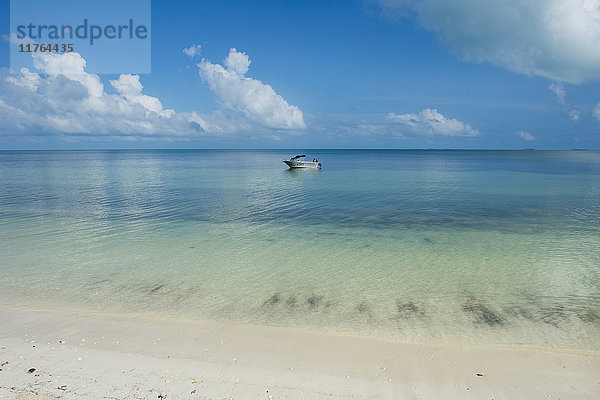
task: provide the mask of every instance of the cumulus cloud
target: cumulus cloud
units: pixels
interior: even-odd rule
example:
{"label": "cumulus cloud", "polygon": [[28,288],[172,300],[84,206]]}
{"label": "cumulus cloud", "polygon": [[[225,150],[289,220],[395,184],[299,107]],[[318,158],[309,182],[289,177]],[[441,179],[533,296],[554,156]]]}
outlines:
{"label": "cumulus cloud", "polygon": [[107,94],[98,75],[85,72],[86,61],[76,52],[60,54],[40,53],[33,54],[33,63],[37,71],[22,68],[18,74],[8,74],[5,70],[0,76],[0,118],[5,121],[0,128],[1,134],[17,134],[21,133],[101,136],[114,135],[123,136],[174,137],[194,134],[201,135],[217,130],[195,113],[177,113],[172,110],[164,110],[159,99],[142,93],[143,88],[138,75],[121,75],[117,80],[111,81],[112,86],[117,89],[118,94]]}
{"label": "cumulus cloud", "polygon": [[225,67],[219,64],[214,64],[204,59],[198,65],[200,77],[207,83],[219,102],[228,109],[237,111],[256,123],[275,129],[291,130],[306,128],[302,112],[298,107],[288,104],[286,100],[274,91],[271,86],[255,79],[245,76],[251,62],[246,54],[232,48],[225,60]]}
{"label": "cumulus cloud", "polygon": [[487,62],[520,74],[545,77],[553,80],[574,83],[600,79],[600,0],[387,0],[376,0],[388,12],[405,16],[413,13],[421,26],[436,33],[444,44],[466,61],[475,62]]}
{"label": "cumulus cloud", "polygon": [[401,114],[391,113],[386,116],[388,120],[399,125],[408,131],[417,134],[435,136],[479,136],[480,132],[469,125],[456,119],[447,118],[435,109],[425,108],[419,114],[409,113]]}
{"label": "cumulus cloud", "polygon": [[41,79],[38,73],[32,72],[27,68],[21,68],[21,74],[16,76],[12,75],[7,76],[6,79],[9,82],[15,85],[32,90],[36,90],[40,83]]}
{"label": "cumulus cloud", "polygon": [[[275,116],[268,118],[274,111],[267,108],[273,104],[265,100],[260,88],[249,92],[245,86],[229,88],[228,95],[235,99],[237,89],[241,91],[240,96],[250,103],[255,95],[257,104],[261,104],[266,110],[238,107],[233,110],[218,110],[208,114],[200,114],[196,112],[177,112],[171,109],[165,109],[158,98],[145,94],[138,75],[124,74],[109,82],[114,93],[107,92],[99,76],[85,72],[86,61],[76,52],[61,54],[33,53],[34,71],[24,67],[16,74],[10,74],[7,69],[0,70],[0,118],[3,122],[0,126],[0,135],[26,134],[31,135],[55,134],[81,136],[102,136],[139,138],[182,139],[200,136],[222,136],[248,132],[271,135],[273,128],[287,129],[291,126],[289,121],[282,121]],[[244,65],[242,57],[233,57],[230,62],[234,73],[243,78]],[[296,107],[290,106],[279,96],[272,92],[276,99],[299,114],[303,124],[301,111]],[[270,86],[259,83],[271,90]]]}
{"label": "cumulus cloud", "polygon": [[533,141],[537,139],[537,137],[534,137],[531,133],[527,131],[520,130],[515,133],[518,135],[518,136],[527,141]]}
{"label": "cumulus cloud", "polygon": [[238,52],[235,48],[231,48],[229,53],[225,61],[226,66],[228,71],[233,71],[243,76],[248,70],[251,62],[246,54],[247,53]]}
{"label": "cumulus cloud", "polygon": [[193,45],[187,48],[185,48],[181,51],[185,54],[191,58],[193,58],[201,53],[201,45],[197,44],[199,45]]}
{"label": "cumulus cloud", "polygon": [[164,110],[162,104],[158,98],[142,94],[143,87],[139,80],[139,75],[121,74],[117,80],[111,80],[110,82],[114,89],[116,89],[119,94],[130,103],[142,105],[146,109],[164,117],[170,117],[176,114],[174,110]]}

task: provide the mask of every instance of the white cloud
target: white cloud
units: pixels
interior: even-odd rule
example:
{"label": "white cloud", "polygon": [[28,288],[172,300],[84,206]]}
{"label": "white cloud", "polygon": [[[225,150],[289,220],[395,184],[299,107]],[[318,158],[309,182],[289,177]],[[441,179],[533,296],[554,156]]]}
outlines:
{"label": "white cloud", "polygon": [[550,84],[548,88],[554,93],[556,97],[556,101],[562,106],[564,112],[568,115],[571,120],[576,121],[580,120],[580,111],[574,108],[568,109],[570,108],[566,102],[566,92],[564,86],[562,82],[558,82]]}
{"label": "white cloud", "polygon": [[181,51],[185,54],[191,58],[193,58],[201,53],[201,45],[197,44],[199,45],[193,45],[187,48],[185,48]]}
{"label": "white cloud", "polygon": [[566,95],[566,93],[564,89],[564,86],[561,81],[557,83],[553,83],[547,88],[549,89],[556,95],[556,99],[561,105],[565,105]]}
{"label": "white cloud", "polygon": [[1,35],[4,40],[8,42],[12,45],[27,44],[32,44],[36,42],[28,36],[26,36],[22,38],[18,38],[17,34],[14,32],[12,32],[8,35],[5,34]]}
{"label": "white cloud", "polygon": [[229,53],[225,61],[226,66],[228,71],[233,71],[243,76],[248,70],[251,62],[246,54],[247,53],[238,52],[235,48],[231,48]]}
{"label": "white cloud", "polygon": [[599,103],[593,108],[592,112],[593,116],[600,121],[600,103]]}
{"label": "white cloud", "polygon": [[36,90],[40,83],[41,79],[39,74],[32,72],[27,68],[22,68],[19,75],[11,75],[6,77],[7,81],[19,86],[26,88],[30,90]]}
{"label": "white cloud", "polygon": [[405,129],[413,133],[417,134],[435,136],[479,136],[480,132],[469,125],[456,119],[451,119],[447,118],[435,109],[426,108],[417,114],[410,113],[400,114],[390,113],[387,117],[388,120],[401,126]]}
{"label": "white cloud", "polygon": [[103,86],[98,75],[85,72],[86,61],[81,57],[79,53],[73,52],[61,54],[41,53],[34,53],[33,60],[35,68],[42,71],[49,76],[64,76],[73,81],[78,82],[87,89],[90,97],[101,97],[104,90]]}
{"label": "white cloud", "polygon": [[98,75],[85,72],[85,61],[78,53],[55,54],[42,53],[33,55],[34,66],[38,71],[33,72],[26,68],[22,68],[19,74],[8,75],[6,70],[0,76],[0,117],[4,122],[0,127],[0,134],[56,134],[85,136],[158,137],[170,138],[191,135],[204,135],[215,130],[210,124],[197,115],[186,113],[177,113],[172,110],[164,110],[158,98],[142,94],[142,86],[137,75],[121,75],[118,79],[111,82],[119,94],[107,94]]}
{"label": "white cloud", "polygon": [[531,133],[527,131],[520,130],[515,133],[523,139],[527,141],[533,141],[537,139],[537,137],[534,137]]}
{"label": "white cloud", "polygon": [[158,98],[142,94],[143,87],[139,80],[139,75],[123,74],[116,80],[111,80],[110,83],[116,89],[119,94],[129,102],[139,104],[148,110],[165,117],[170,117],[174,115],[176,111],[170,110],[163,110],[163,106]]}
{"label": "white cloud", "polygon": [[198,64],[200,77],[206,81],[218,100],[224,107],[239,112],[249,119],[264,126],[276,129],[290,130],[306,128],[302,112],[298,107],[288,104],[286,100],[275,92],[271,86],[260,81],[245,76],[250,64],[248,56],[232,47],[225,61],[226,68],[219,64],[213,64],[205,60]]}
{"label": "white cloud", "polygon": [[574,121],[579,121],[581,114],[579,110],[575,109],[571,109],[569,112],[569,117]]}
{"label": "white cloud", "polygon": [[488,62],[517,73],[544,77],[554,80],[575,83],[600,79],[600,0],[388,0],[377,0],[388,13],[406,15],[414,13],[420,25],[438,34],[442,42],[463,59],[472,62]]}
{"label": "white cloud", "polygon": [[[109,82],[115,93],[107,93],[99,76],[85,72],[86,61],[77,52],[61,54],[33,54],[35,72],[23,67],[18,74],[10,74],[7,69],[0,69],[0,135],[44,135],[53,134],[77,136],[105,136],[125,138],[140,138],[183,139],[199,136],[232,136],[245,133],[257,136],[263,135],[268,137],[273,132],[272,127],[289,128],[290,121],[281,122],[275,116],[270,121],[268,107],[273,105],[264,99],[266,89],[259,87],[254,93],[243,86],[230,88],[228,95],[235,99],[237,89],[242,91],[239,95],[249,103],[253,100],[265,107],[266,123],[261,123],[261,113],[249,106],[237,112],[218,110],[206,115],[195,112],[179,112],[164,108],[159,98],[143,94],[143,86],[138,75],[124,74]],[[278,101],[299,114],[303,124],[301,111],[296,107],[290,106],[267,85],[254,80],[271,91]],[[231,61],[239,71],[243,70],[240,57]],[[241,75],[241,79],[254,81]]]}

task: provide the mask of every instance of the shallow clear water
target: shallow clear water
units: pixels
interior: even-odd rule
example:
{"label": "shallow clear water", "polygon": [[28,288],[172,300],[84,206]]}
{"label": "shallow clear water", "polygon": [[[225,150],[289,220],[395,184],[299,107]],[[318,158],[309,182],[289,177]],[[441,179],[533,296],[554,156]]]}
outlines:
{"label": "shallow clear water", "polygon": [[248,323],[289,326],[415,341],[460,341],[515,344],[567,348],[595,349],[600,341],[600,152],[488,151],[319,151],[305,152],[323,162],[323,170],[289,171],[280,160],[295,151],[168,151],[18,152],[0,152],[0,300],[8,304],[29,307],[140,313],[190,319],[223,319]]}

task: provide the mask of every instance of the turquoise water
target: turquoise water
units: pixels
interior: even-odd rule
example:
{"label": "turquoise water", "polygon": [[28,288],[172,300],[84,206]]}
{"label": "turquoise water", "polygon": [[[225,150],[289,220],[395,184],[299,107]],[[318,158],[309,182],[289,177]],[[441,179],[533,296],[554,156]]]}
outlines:
{"label": "turquoise water", "polygon": [[140,151],[0,152],[0,302],[26,308],[146,314],[187,319],[212,319],[246,323],[295,327],[411,341],[494,343],[595,350],[600,342],[600,152],[576,151],[305,151],[309,158],[317,157],[324,165],[322,170],[289,171],[281,161],[297,151]]}

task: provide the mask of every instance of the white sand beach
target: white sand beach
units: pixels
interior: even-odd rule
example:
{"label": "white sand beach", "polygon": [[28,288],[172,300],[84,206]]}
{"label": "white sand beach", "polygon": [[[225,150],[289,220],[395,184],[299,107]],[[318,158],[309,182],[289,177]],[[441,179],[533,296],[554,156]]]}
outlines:
{"label": "white sand beach", "polygon": [[0,399],[270,399],[600,399],[600,352],[549,351],[540,349],[504,346],[410,344],[335,335],[284,328],[234,325],[212,322],[192,322],[135,317],[15,310],[0,310]]}

